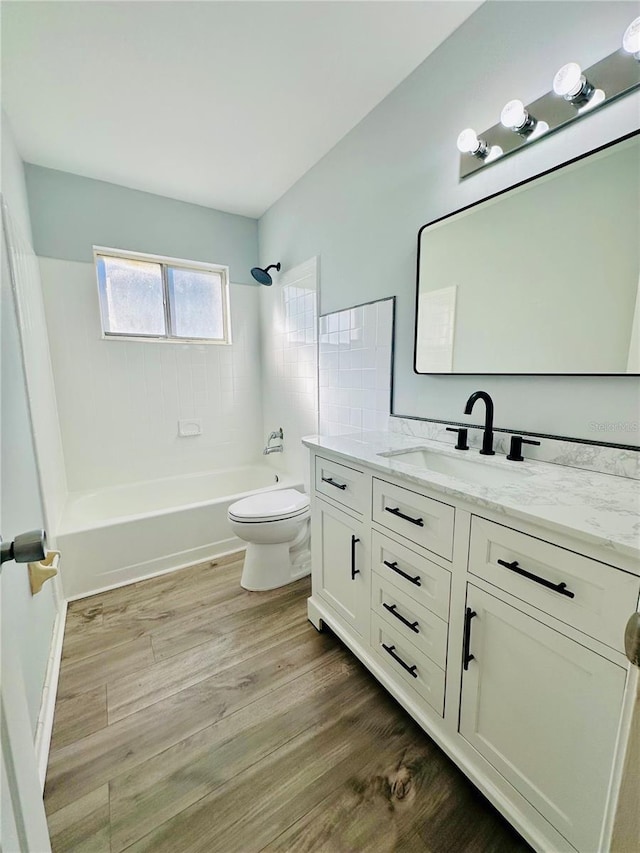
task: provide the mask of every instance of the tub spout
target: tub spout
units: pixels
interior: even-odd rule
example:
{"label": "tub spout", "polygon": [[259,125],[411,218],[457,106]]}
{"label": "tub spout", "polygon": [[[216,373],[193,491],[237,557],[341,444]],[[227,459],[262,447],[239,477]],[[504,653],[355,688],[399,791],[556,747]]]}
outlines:
{"label": "tub spout", "polygon": [[[282,441],[284,437],[282,426],[276,431],[272,431],[267,439],[267,443],[263,451],[263,455],[268,455],[272,453],[283,452],[284,447]],[[281,443],[279,445],[271,446],[271,441],[279,439]]]}

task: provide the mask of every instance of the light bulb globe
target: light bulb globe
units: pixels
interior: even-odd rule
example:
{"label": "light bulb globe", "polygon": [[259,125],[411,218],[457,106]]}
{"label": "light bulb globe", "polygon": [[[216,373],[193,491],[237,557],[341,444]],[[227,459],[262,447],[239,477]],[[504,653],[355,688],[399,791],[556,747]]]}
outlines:
{"label": "light bulb globe", "polygon": [[529,117],[528,113],[522,101],[518,99],[513,99],[505,105],[501,113],[501,122],[503,126],[509,129],[518,129],[523,127],[526,123]]}
{"label": "light bulb globe", "polygon": [[462,153],[475,153],[481,147],[476,132],[471,128],[465,128],[459,135],[457,141],[457,148]]}
{"label": "light bulb globe", "polygon": [[573,97],[579,93],[584,82],[581,68],[579,64],[574,62],[570,62],[561,67],[557,72],[553,80],[553,89],[556,94],[568,98]]}
{"label": "light bulb globe", "polygon": [[628,53],[634,55],[636,59],[640,59],[640,16],[631,22],[625,31],[622,42],[623,49]]}

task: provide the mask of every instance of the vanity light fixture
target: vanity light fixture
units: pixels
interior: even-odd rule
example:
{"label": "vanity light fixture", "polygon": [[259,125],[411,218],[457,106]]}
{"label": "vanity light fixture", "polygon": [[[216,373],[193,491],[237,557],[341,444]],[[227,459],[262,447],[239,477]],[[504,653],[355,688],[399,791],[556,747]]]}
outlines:
{"label": "vanity light fixture", "polygon": [[591,99],[594,95],[596,91],[595,87],[588,81],[583,73],[580,65],[575,62],[569,62],[561,67],[557,72],[553,80],[553,91],[577,108],[585,106]]}
{"label": "vanity light fixture", "polygon": [[537,122],[535,118],[529,114],[522,101],[518,99],[512,99],[503,108],[501,114],[501,123],[505,127],[526,136],[533,131]]}
{"label": "vanity light fixture", "polygon": [[640,61],[640,15],[630,23],[625,32],[623,37],[622,44],[624,51],[632,55],[636,60]]}
{"label": "vanity light fixture", "polygon": [[488,156],[490,149],[486,142],[478,137],[475,131],[471,128],[465,128],[459,135],[457,141],[457,148],[462,153],[467,153],[484,160]]}
{"label": "vanity light fixture", "polygon": [[543,121],[539,121],[533,116],[528,111],[521,100],[517,99],[513,99],[506,104],[501,113],[501,124],[506,128],[516,133],[525,138],[531,139],[536,138],[549,129],[549,125]]}
{"label": "vanity light fixture", "polygon": [[596,109],[640,89],[640,15],[628,24],[624,34],[614,35],[614,44],[618,45],[610,54],[584,69],[575,61],[564,64],[553,76],[552,87],[540,96],[527,102],[515,98],[505,104],[495,125],[477,133],[469,127],[458,136],[459,172],[461,180],[482,169],[494,161],[513,154],[522,148],[565,127]]}
{"label": "vanity light fixture", "polygon": [[488,163],[502,155],[503,151],[499,146],[489,146],[485,140],[478,138],[476,132],[471,128],[465,128],[459,135],[457,141],[457,147],[461,154],[469,154],[476,158],[484,163]]}

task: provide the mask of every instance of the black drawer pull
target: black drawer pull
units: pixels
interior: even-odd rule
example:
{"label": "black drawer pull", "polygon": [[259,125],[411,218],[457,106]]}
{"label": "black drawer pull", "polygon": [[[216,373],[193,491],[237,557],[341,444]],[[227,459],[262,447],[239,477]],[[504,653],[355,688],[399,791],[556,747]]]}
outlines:
{"label": "black drawer pull", "polygon": [[463,649],[463,669],[467,672],[470,661],[475,660],[474,655],[470,653],[471,631],[471,620],[478,614],[469,607],[467,607],[465,613]]}
{"label": "black drawer pull", "polygon": [[417,669],[417,665],[409,665],[404,662],[395,652],[395,646],[388,646],[382,643],[382,648],[414,678],[418,678]]}
{"label": "black drawer pull", "polygon": [[347,484],[342,484],[337,482],[330,477],[326,478],[322,477],[322,481],[331,485],[341,490],[345,490],[347,488]]}
{"label": "black drawer pull", "polygon": [[412,577],[403,571],[399,568],[396,561],[392,563],[385,560],[383,560],[384,565],[385,565],[404,578],[413,584],[417,586],[421,586],[421,579],[419,575]]}
{"label": "black drawer pull", "polygon": [[556,584],[544,578],[538,576],[525,570],[519,566],[518,561],[507,562],[498,558],[497,563],[502,566],[543,586],[570,598],[574,598],[576,594],[567,589],[566,583],[563,582]]}
{"label": "black drawer pull", "polygon": [[424,522],[422,518],[414,518],[405,514],[397,508],[384,507],[385,511],[412,523],[423,528]]}
{"label": "black drawer pull", "polygon": [[418,634],[419,632],[419,621],[410,622],[404,617],[396,610],[397,604],[390,605],[383,601],[383,607],[393,615],[412,631]]}
{"label": "black drawer pull", "polygon": [[360,570],[356,568],[356,545],[360,540],[355,535],[351,535],[351,579],[355,581],[356,574],[360,573]]}

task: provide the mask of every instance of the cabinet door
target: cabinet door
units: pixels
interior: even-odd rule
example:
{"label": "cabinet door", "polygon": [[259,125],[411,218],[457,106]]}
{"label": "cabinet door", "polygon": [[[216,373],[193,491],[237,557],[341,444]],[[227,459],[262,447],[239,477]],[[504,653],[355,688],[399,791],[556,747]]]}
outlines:
{"label": "cabinet door", "polygon": [[611,773],[626,676],[626,670],[481,590],[468,585],[467,606],[474,615],[468,622],[467,635],[469,652],[473,657],[463,675],[460,732],[576,849],[590,853],[597,850]]}
{"label": "cabinet door", "polygon": [[353,627],[364,637],[369,637],[370,591],[370,565],[369,529],[360,522],[347,514],[317,499],[312,518],[313,591],[319,593],[347,623]]}

